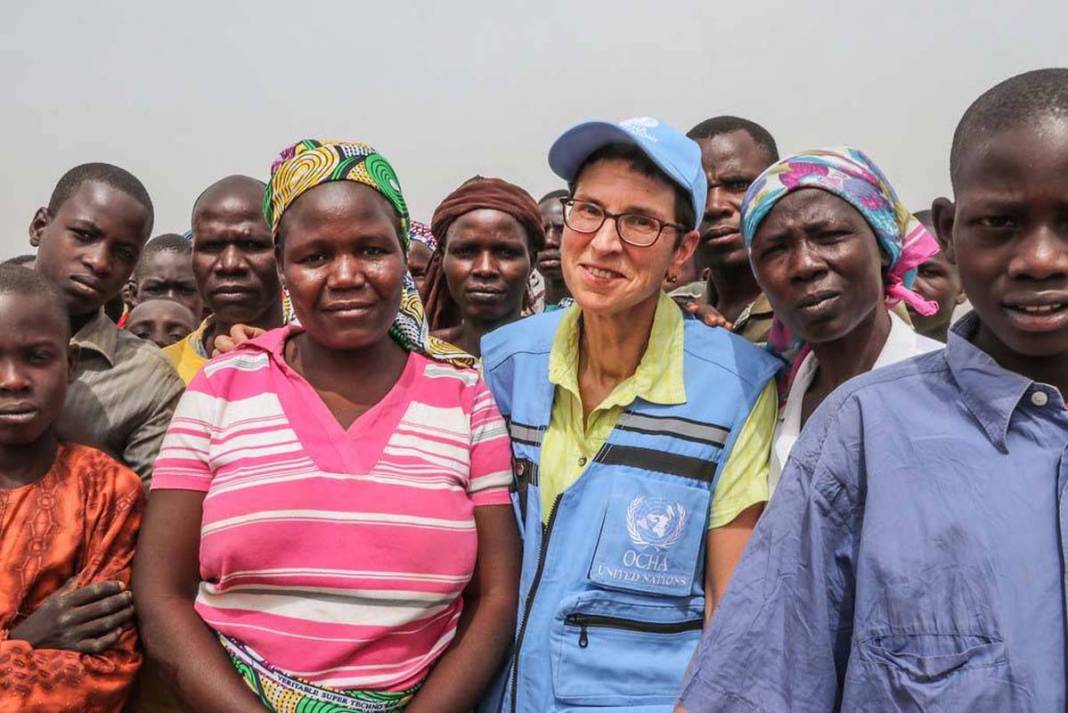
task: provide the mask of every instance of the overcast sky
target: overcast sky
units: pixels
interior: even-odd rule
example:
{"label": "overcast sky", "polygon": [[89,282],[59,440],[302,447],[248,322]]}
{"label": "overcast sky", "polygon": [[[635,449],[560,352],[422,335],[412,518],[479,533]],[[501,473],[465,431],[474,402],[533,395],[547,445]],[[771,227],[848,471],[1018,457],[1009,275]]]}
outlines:
{"label": "overcast sky", "polygon": [[1068,2],[931,2],[927,0],[780,3],[649,0],[486,2],[403,0],[373,4],[364,0],[289,2],[70,2],[5,2],[0,8],[0,81],[4,145],[0,202],[0,257],[28,251],[26,225],[66,169],[86,161],[114,162],[143,179],[156,205],[155,234],[187,230],[192,199],[213,180],[235,172],[264,178],[277,151],[303,137],[354,138],[374,144],[396,168],[414,217],[427,220],[439,199],[475,173],[512,179],[538,196],[559,186],[546,164],[546,151],[557,134],[578,120],[652,115],[684,131],[702,119],[728,113],[756,120],[773,132],[783,152],[847,142],[867,150],[914,209],[928,206],[932,197],[948,192],[948,154],[952,130],[967,104],[999,80],[1026,69],[1067,64]]}

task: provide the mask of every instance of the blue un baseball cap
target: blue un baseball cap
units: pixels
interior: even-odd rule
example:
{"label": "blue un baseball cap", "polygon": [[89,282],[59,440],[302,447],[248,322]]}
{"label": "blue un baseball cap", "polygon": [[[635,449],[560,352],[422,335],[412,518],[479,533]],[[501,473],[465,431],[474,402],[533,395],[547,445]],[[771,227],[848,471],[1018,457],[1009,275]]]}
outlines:
{"label": "blue un baseball cap", "polygon": [[600,121],[585,122],[569,129],[556,140],[549,151],[549,164],[554,173],[569,183],[573,183],[580,169],[591,154],[608,144],[623,143],[637,147],[673,181],[689,194],[695,215],[694,229],[698,228],[703,217],[707,194],[707,180],[701,161],[701,151],[698,144],[673,128],[652,117],[638,117],[615,123]]}

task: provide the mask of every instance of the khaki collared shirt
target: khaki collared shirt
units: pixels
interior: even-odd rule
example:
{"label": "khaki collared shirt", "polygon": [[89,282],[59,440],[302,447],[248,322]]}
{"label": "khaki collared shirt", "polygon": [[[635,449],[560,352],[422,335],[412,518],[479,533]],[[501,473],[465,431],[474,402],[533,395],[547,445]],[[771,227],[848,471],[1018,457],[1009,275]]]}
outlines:
{"label": "khaki collared shirt", "polygon": [[150,482],[153,463],[184,385],[172,366],[155,345],[117,327],[102,310],[70,339],[80,349],[73,380],[68,389],[64,410],[57,424],[57,433],[61,440],[86,444],[103,450],[135,470],[147,487]]}
{"label": "khaki collared shirt", "polygon": [[774,316],[773,309],[765,295],[761,293],[758,298],[748,305],[735,322],[733,332],[753,343],[761,346],[767,342]]}
{"label": "khaki collared shirt", "polygon": [[[755,300],[746,307],[734,322],[733,332],[743,337],[752,343],[762,347],[767,342],[774,315],[772,306],[762,292]],[[668,293],[671,298],[683,298],[703,304],[712,304],[707,280],[698,280],[682,286]]]}

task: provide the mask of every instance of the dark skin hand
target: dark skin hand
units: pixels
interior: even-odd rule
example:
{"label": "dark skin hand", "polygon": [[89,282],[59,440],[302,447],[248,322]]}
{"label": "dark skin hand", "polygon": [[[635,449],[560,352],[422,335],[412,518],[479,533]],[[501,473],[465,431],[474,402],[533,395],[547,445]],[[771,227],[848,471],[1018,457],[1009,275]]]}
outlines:
{"label": "dark skin hand", "polygon": [[682,307],[686,312],[695,316],[702,321],[708,326],[713,327],[722,327],[729,330],[733,330],[734,326],[731,322],[712,305],[691,302]]}
{"label": "dark skin hand", "polygon": [[10,639],[27,641],[34,649],[42,648],[74,651],[85,654],[98,654],[112,647],[118,642],[122,632],[134,619],[133,597],[130,591],[124,591],[124,583],[117,581],[98,582],[75,590],[76,578],[72,578],[68,583],[51,595],[45,603],[9,632]]}
{"label": "dark skin hand", "polygon": [[[77,355],[77,347],[68,344],[67,316],[60,302],[43,295],[32,296],[0,294],[0,406],[4,415],[0,415],[0,488],[16,488],[39,482],[52,467],[59,447],[51,425],[63,407],[67,384]],[[120,581],[101,581],[78,589],[76,575],[9,631],[9,638],[28,642],[34,649],[55,649],[90,654],[99,654],[114,646],[134,616],[131,594]],[[30,418],[13,418],[10,408],[20,405],[32,408]]]}
{"label": "dark skin hand", "polygon": [[139,630],[148,655],[158,662],[161,672],[187,707],[200,713],[262,713],[263,709],[257,698],[239,676],[215,635],[194,610],[194,602],[199,581],[200,526],[205,493],[190,491],[162,490],[154,493],[149,501],[134,563],[133,582],[139,620]]}

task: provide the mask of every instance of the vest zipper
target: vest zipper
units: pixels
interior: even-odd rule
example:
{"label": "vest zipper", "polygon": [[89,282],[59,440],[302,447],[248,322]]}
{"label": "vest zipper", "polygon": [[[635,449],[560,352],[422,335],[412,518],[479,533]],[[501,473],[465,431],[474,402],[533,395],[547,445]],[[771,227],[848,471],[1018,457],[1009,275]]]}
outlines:
{"label": "vest zipper", "polygon": [[565,624],[580,628],[578,646],[585,649],[588,645],[588,628],[609,628],[652,633],[671,634],[703,629],[703,619],[696,619],[682,622],[670,623],[650,622],[599,615],[577,614],[570,614],[565,617]]}
{"label": "vest zipper", "polygon": [[525,601],[523,616],[517,637],[513,661],[512,677],[511,706],[512,713],[517,713],[517,691],[519,658],[530,614],[543,572],[545,558],[559,503],[562,497],[562,493],[555,498],[551,509],[549,518],[543,532],[538,561],[533,581]]}

